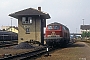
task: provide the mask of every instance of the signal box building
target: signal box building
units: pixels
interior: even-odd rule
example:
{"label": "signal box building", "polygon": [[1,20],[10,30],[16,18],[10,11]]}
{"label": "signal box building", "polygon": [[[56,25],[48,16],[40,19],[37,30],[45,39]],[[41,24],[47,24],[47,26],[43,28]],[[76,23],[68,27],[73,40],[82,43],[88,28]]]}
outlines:
{"label": "signal box building", "polygon": [[43,27],[44,28],[46,24],[46,19],[49,19],[50,17],[48,13],[45,13],[41,11],[41,7],[38,7],[38,10],[33,8],[29,8],[24,10],[22,10],[8,15],[17,19],[18,19],[18,31],[19,29],[18,34],[18,43],[19,43],[32,40],[38,41],[42,44],[44,44],[44,33],[43,29],[44,31]]}

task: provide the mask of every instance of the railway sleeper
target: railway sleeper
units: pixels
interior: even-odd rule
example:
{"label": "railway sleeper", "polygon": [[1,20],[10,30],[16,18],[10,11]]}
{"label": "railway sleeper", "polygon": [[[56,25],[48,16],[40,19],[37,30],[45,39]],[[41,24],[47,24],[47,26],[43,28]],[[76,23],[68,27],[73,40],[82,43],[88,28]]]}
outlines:
{"label": "railway sleeper", "polygon": [[44,52],[46,51],[44,51],[46,47],[43,48],[37,48],[37,50],[35,49],[34,51],[30,52],[23,53],[21,54],[17,54],[13,56],[8,54],[7,55],[6,53],[4,58],[0,58],[0,60],[6,60],[11,59],[9,60],[13,59],[12,60],[15,58],[19,58],[18,57],[21,59],[19,60],[24,59],[28,57],[37,56],[42,53]]}

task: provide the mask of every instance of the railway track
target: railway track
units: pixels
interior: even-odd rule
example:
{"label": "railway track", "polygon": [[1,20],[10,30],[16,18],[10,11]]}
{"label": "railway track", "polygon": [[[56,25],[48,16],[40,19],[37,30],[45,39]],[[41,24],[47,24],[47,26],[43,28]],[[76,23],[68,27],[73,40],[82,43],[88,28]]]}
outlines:
{"label": "railway track", "polygon": [[[47,47],[45,46],[41,48],[38,48],[36,49],[35,47],[33,51],[30,52],[30,51],[29,52],[24,52],[24,53],[16,54],[16,55],[11,55],[9,54],[9,55],[6,54],[3,58],[0,58],[0,60],[25,60],[25,59],[31,59],[32,57],[37,57],[39,55],[43,54],[42,54],[47,52]],[[49,49],[48,51],[52,51],[52,50],[55,50],[55,48],[52,47],[48,47]],[[58,49],[56,48],[56,49]]]}
{"label": "railway track", "polygon": [[[6,53],[6,57],[5,55],[2,59],[1,57],[0,60],[22,60],[33,59],[31,58],[39,56],[46,53],[47,53],[47,48],[46,46],[45,46],[41,48],[37,48],[36,50],[36,47],[33,51],[29,52],[22,53],[14,55],[7,55]],[[59,48],[48,47],[50,49],[48,51],[52,51],[56,49],[57,49]]]}
{"label": "railway track", "polygon": [[0,48],[11,46],[17,45],[18,44],[17,41],[11,41],[13,42],[9,41],[5,41],[5,42],[0,41]]}
{"label": "railway track", "polygon": [[29,59],[36,56],[40,55],[47,52],[46,49],[46,47],[42,48],[41,48],[31,52],[28,52],[20,54],[14,55],[15,56],[9,55],[7,57],[7,54],[4,58],[0,58],[0,60],[21,60],[28,59],[29,57]]}
{"label": "railway track", "polygon": [[16,44],[2,44],[1,46],[0,44],[0,48],[11,46],[18,45]]}

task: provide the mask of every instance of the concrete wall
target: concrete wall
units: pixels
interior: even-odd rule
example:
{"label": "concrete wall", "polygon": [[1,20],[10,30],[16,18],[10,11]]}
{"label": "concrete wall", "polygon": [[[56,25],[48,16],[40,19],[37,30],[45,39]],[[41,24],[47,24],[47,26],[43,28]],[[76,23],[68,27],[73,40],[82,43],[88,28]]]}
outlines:
{"label": "concrete wall", "polygon": [[[27,24],[22,24],[21,18],[19,18],[18,21],[18,31],[19,29],[18,34],[18,43],[26,41],[35,40],[39,41],[40,43],[41,41],[41,26],[40,23],[41,25],[41,21],[38,17],[38,19],[34,18],[32,22],[34,23],[30,24],[25,25]],[[29,27],[30,29],[30,34],[26,34],[26,27]],[[23,41],[22,39],[23,37]]]}

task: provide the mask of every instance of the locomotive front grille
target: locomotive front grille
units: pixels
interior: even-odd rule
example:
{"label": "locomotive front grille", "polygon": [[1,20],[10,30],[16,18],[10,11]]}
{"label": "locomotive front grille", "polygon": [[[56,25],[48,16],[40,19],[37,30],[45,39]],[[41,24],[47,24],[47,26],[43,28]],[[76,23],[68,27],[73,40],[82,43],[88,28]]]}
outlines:
{"label": "locomotive front grille", "polygon": [[52,31],[50,35],[47,36],[50,37],[60,37],[60,35],[56,35],[56,34],[53,30],[53,33]]}
{"label": "locomotive front grille", "polygon": [[48,37],[60,37],[60,35],[48,35]]}

